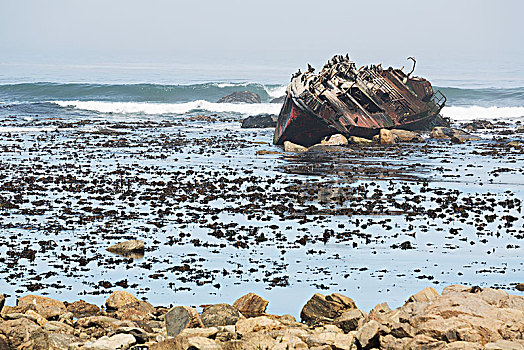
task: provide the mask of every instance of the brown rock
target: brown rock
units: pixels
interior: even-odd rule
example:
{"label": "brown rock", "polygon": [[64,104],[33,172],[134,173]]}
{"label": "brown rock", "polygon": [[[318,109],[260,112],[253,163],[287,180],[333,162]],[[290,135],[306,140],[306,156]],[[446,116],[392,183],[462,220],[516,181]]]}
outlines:
{"label": "brown rock", "polygon": [[83,328],[85,332],[96,337],[100,337],[121,327],[133,327],[136,325],[130,321],[122,321],[111,317],[103,316],[91,316],[78,319],[75,324],[75,328]]}
{"label": "brown rock", "polygon": [[4,322],[0,322],[0,333],[5,335],[7,337],[10,348],[14,349],[19,348],[23,344],[29,342],[34,338],[38,338],[37,334],[43,332],[41,328],[35,323],[26,318],[21,318],[19,319],[6,321]]}
{"label": "brown rock", "polygon": [[7,337],[3,336],[5,335],[0,334],[0,350],[10,350]]}
{"label": "brown rock", "polygon": [[124,306],[130,303],[138,302],[139,300],[133,295],[127,292],[123,291],[114,291],[106,301],[106,306],[109,312],[110,311],[115,311]]}
{"label": "brown rock", "polygon": [[155,308],[149,303],[145,301],[138,301],[134,302],[128,303],[121,307],[116,311],[115,315],[118,319],[135,321],[139,320],[143,320],[151,313],[155,312]]}
{"label": "brown rock", "polygon": [[245,317],[255,317],[260,316],[264,314],[268,304],[268,301],[259,296],[254,293],[249,293],[236,300],[233,304],[233,306],[242,313]]}
{"label": "brown rock", "polygon": [[463,341],[457,341],[445,345],[443,349],[448,350],[480,350],[484,348],[480,343],[476,343]]}
{"label": "brown rock", "polygon": [[42,316],[47,319],[58,319],[59,316],[67,311],[65,306],[63,302],[46,297],[33,295],[28,295],[23,297],[22,297],[17,300],[17,306],[23,308],[28,306],[26,305],[32,305],[35,307],[35,311]]}
{"label": "brown rock", "polygon": [[79,318],[98,315],[100,311],[99,307],[93,304],[88,303],[82,300],[78,301],[76,301],[66,306],[68,312],[71,312],[75,318]]}
{"label": "brown rock", "polygon": [[447,342],[437,340],[425,335],[418,335],[408,341],[404,348],[405,349],[413,350],[420,349],[425,349],[429,350],[434,349],[441,349],[445,347]]}
{"label": "brown rock", "polygon": [[362,326],[357,332],[355,336],[360,345],[363,349],[367,349],[379,346],[379,333],[381,326],[377,321],[371,320]]}
{"label": "brown rock", "polygon": [[430,302],[438,298],[439,296],[438,292],[433,288],[431,287],[427,287],[413,295],[408,298],[407,303],[414,302]]}
{"label": "brown rock", "polygon": [[2,294],[0,294],[0,314],[4,306],[5,302],[5,296]]}
{"label": "brown rock", "polygon": [[341,316],[344,311],[351,309],[356,309],[356,306],[353,300],[338,293],[334,293],[328,296],[325,296],[317,292],[306,304],[301,311],[301,320],[307,324],[311,325],[322,322],[332,323],[337,318]]}
{"label": "brown rock", "polygon": [[355,136],[351,136],[350,139],[350,141],[354,144],[360,144],[362,145],[369,144],[373,143],[373,140],[368,139]]}
{"label": "brown rock", "polygon": [[383,144],[388,145],[395,144],[395,138],[393,134],[390,130],[386,129],[380,129],[380,135],[379,133],[380,143]]}
{"label": "brown rock", "polygon": [[310,349],[314,347],[319,347],[328,345],[333,349],[345,350],[356,349],[356,347],[354,344],[355,340],[354,336],[350,334],[346,334],[333,331],[326,330],[321,332],[315,333],[310,336],[305,340]]}
{"label": "brown rock", "polygon": [[327,136],[322,140],[321,141],[321,145],[328,146],[344,146],[348,144],[348,139],[344,136],[340,134],[336,134],[334,135]]}
{"label": "brown rock", "polygon": [[515,342],[504,340],[498,340],[498,341],[485,344],[484,349],[489,350],[520,350],[524,349],[524,341],[515,341]]}
{"label": "brown rock", "polygon": [[[524,283],[519,283],[515,288],[520,291],[524,291]],[[1,306],[1,301],[0,300],[0,304]],[[1,309],[1,308],[0,306],[0,311]]]}
{"label": "brown rock", "polygon": [[195,328],[204,326],[197,310],[193,308],[185,306],[176,306],[168,311],[164,316],[168,336],[173,337],[177,336],[181,331],[187,328]]}
{"label": "brown rock", "polygon": [[49,350],[59,350],[68,349],[71,344],[81,341],[80,340],[79,338],[75,336],[70,334],[56,333],[48,333],[48,336]]}
{"label": "brown rock", "polygon": [[[125,256],[129,255],[129,257],[134,258],[139,258],[143,257],[143,255],[145,248],[145,243],[141,240],[131,240],[123,242],[113,245],[106,249],[109,252]],[[136,253],[139,256],[132,256]]]}
{"label": "brown rock", "polygon": [[291,142],[289,141],[284,141],[284,151],[287,152],[304,152],[308,151],[308,148],[305,147]]}
{"label": "brown rock", "polygon": [[204,310],[201,316],[201,320],[205,327],[213,327],[222,326],[233,325],[237,323],[241,316],[238,310],[234,307],[230,305],[225,303],[220,304],[212,305],[204,309]]}
{"label": "brown rock", "polygon": [[71,326],[61,322],[55,321],[49,321],[44,324],[42,328],[46,331],[52,333],[73,334],[75,329]]}
{"label": "brown rock", "polygon": [[236,331],[239,335],[243,336],[249,333],[259,332],[260,330],[268,331],[280,329],[283,326],[280,322],[269,318],[265,316],[261,316],[257,317],[245,319],[242,319],[237,322],[235,326]]}
{"label": "brown rock", "polygon": [[423,139],[417,134],[411,131],[398,129],[392,129],[391,132],[395,138],[395,142],[423,142]]}
{"label": "brown rock", "polygon": [[366,316],[361,310],[357,309],[349,309],[351,310],[344,311],[341,316],[335,319],[333,323],[342,330],[346,333],[357,329],[359,325],[364,319]]}

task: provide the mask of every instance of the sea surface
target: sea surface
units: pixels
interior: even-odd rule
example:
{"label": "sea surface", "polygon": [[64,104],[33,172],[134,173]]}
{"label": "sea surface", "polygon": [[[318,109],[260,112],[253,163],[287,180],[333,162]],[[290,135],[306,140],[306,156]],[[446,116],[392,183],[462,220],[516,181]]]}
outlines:
{"label": "sea surface", "polygon": [[[495,129],[474,131],[482,140],[460,145],[429,139],[423,144],[357,147],[343,154],[311,153],[291,156],[272,144],[272,129],[240,129],[240,123],[245,117],[262,113],[278,114],[282,105],[270,101],[284,94],[287,83],[277,69],[267,76],[253,67],[223,68],[217,76],[212,68],[193,75],[189,66],[178,76],[169,76],[169,67],[94,66],[43,66],[29,70],[23,65],[0,65],[0,293],[8,294],[8,303],[13,304],[17,297],[31,292],[71,301],[81,299],[101,305],[112,290],[125,289],[158,305],[196,305],[233,301],[245,293],[255,292],[270,301],[268,312],[297,315],[312,293],[340,292],[353,298],[361,309],[368,310],[383,300],[395,307],[428,284],[439,290],[454,283],[498,287],[518,295],[515,285],[524,281],[523,250],[524,157],[521,146],[508,146],[508,142],[524,139],[515,130],[524,123],[524,81],[507,74],[508,81],[469,76],[463,80],[435,75],[435,85],[448,99],[442,114],[459,126],[478,119],[491,121]],[[146,241],[146,255],[137,259],[112,255],[104,248],[128,238]],[[257,93],[263,101],[259,104],[216,103],[221,97],[242,89]]]}

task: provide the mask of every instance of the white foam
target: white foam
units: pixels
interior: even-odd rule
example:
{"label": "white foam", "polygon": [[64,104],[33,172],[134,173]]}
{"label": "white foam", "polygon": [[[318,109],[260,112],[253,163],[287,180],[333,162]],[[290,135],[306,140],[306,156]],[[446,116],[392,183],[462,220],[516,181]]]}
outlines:
{"label": "white foam", "polygon": [[232,87],[243,86],[245,86],[244,87],[249,85],[252,83],[248,83],[246,82],[244,83],[215,83],[216,86],[220,88]]}
{"label": "white foam", "polygon": [[487,107],[471,106],[467,107],[451,106],[449,107],[444,107],[441,112],[444,117],[448,117],[452,120],[459,121],[466,121],[480,119],[492,120],[495,119],[520,119],[524,118],[524,107]]}
{"label": "white foam", "polygon": [[104,113],[133,114],[184,114],[191,111],[202,110],[212,112],[231,112],[248,115],[254,115],[263,113],[278,114],[281,107],[279,104],[264,103],[258,104],[249,104],[241,103],[237,104],[229,103],[215,103],[201,100],[191,102],[170,104],[162,103],[119,102],[91,101],[49,101],[63,107],[72,107],[78,109],[94,111]]}
{"label": "white foam", "polygon": [[0,127],[0,133],[12,133],[33,132],[48,132],[55,131],[58,129],[55,127]]}
{"label": "white foam", "polygon": [[286,94],[286,90],[287,86],[285,85],[281,86],[280,86],[269,88],[265,87],[265,89],[269,96],[270,96],[273,98],[275,98],[283,96]]}

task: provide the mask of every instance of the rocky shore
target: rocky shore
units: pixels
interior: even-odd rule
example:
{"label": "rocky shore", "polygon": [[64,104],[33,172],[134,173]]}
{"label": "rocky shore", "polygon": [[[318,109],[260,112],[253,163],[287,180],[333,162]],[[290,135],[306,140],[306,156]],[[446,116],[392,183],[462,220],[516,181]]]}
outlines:
{"label": "rocky shore", "polygon": [[93,350],[120,349],[196,349],[313,349],[317,350],[344,349],[524,349],[524,296],[512,295],[497,289],[452,285],[444,288],[441,296],[434,288],[428,287],[409,297],[403,306],[393,310],[384,301],[368,312],[360,310],[351,298],[337,293],[328,295],[314,294],[301,310],[300,321],[289,315],[271,315],[266,313],[267,301],[252,292],[230,304],[201,305],[202,313],[192,306],[156,307],[124,291],[114,291],[101,308],[83,301],[68,303],[41,296],[27,295],[18,299],[16,307],[4,305],[4,298],[0,294],[0,350],[15,349],[89,349]]}

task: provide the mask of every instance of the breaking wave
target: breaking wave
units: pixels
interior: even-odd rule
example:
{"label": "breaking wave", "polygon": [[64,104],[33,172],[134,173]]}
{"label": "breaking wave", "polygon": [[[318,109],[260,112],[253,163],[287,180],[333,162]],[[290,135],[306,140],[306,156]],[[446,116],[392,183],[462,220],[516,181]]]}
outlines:
{"label": "breaking wave", "polygon": [[466,107],[456,106],[451,106],[449,107],[444,107],[441,112],[442,116],[448,117],[452,120],[457,121],[466,121],[480,119],[490,120],[503,119],[513,120],[520,119],[524,119],[524,107],[499,107],[491,106],[493,107],[470,106]]}
{"label": "breaking wave", "polygon": [[234,103],[215,103],[201,100],[183,103],[153,103],[131,102],[82,101],[52,101],[59,106],[104,113],[133,114],[184,114],[190,112],[203,111],[220,113],[229,112],[237,113],[245,115],[254,115],[263,113],[278,114],[281,108],[281,104],[267,103],[254,104]]}

